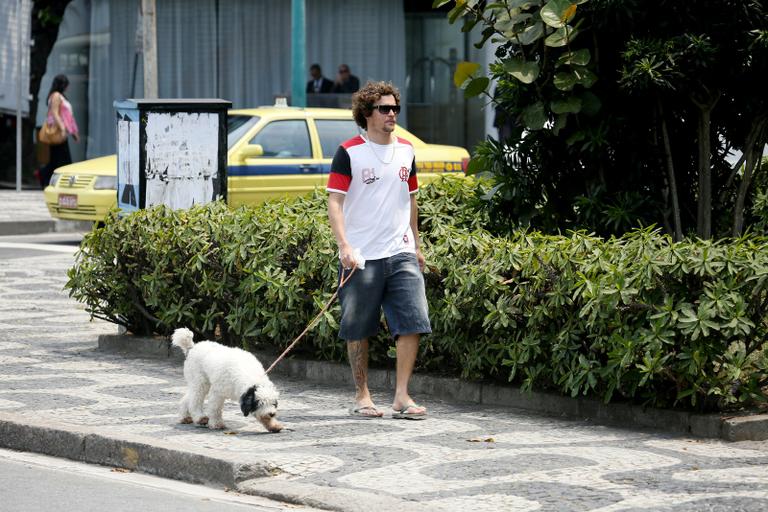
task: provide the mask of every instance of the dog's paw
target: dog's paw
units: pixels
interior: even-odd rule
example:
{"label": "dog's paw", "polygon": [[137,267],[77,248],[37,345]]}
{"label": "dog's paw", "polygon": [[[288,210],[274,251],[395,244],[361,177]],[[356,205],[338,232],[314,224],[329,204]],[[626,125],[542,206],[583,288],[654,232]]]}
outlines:
{"label": "dog's paw", "polygon": [[180,424],[189,424],[193,423],[193,420],[191,416],[188,416],[181,418],[179,421]]}
{"label": "dog's paw", "polygon": [[222,430],[226,428],[224,423],[222,422],[210,422],[207,427],[213,430]]}
{"label": "dog's paw", "polygon": [[203,426],[204,426],[208,425],[209,421],[209,418],[206,416],[202,416],[204,417],[200,417],[196,422],[196,424]]}
{"label": "dog's paw", "polygon": [[271,432],[279,432],[283,429],[283,425],[273,417],[267,416],[265,417],[260,417],[259,420],[266,429]]}

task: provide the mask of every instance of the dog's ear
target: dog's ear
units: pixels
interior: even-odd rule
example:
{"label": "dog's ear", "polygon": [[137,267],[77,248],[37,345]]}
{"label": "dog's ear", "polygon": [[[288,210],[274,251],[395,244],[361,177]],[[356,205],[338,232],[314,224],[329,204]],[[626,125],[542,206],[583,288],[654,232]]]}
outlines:
{"label": "dog's ear", "polygon": [[255,396],[255,391],[256,387],[252,385],[246,392],[241,395],[240,399],[241,411],[243,412],[244,416],[248,416],[248,414],[256,409],[257,402]]}

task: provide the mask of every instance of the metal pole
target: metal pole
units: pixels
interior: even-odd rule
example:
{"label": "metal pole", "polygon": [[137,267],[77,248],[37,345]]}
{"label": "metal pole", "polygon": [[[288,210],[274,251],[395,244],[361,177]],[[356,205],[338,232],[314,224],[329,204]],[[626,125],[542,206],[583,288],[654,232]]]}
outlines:
{"label": "metal pole", "polygon": [[156,23],[156,4],[155,0],[142,0],[143,46],[144,82],[144,98],[158,98],[158,81],[157,50]]}
{"label": "metal pole", "polygon": [[291,39],[292,70],[291,81],[292,86],[291,95],[291,105],[299,107],[306,107],[306,92],[304,78],[305,78],[306,58],[305,8],[305,0],[292,0]]}
{"label": "metal pole", "polygon": [[17,101],[16,124],[16,191],[20,192],[22,188],[21,186],[22,166],[22,74],[22,61],[23,57],[22,44],[22,39],[23,19],[22,15],[23,7],[23,0],[17,0],[17,22],[18,26],[17,43]]}

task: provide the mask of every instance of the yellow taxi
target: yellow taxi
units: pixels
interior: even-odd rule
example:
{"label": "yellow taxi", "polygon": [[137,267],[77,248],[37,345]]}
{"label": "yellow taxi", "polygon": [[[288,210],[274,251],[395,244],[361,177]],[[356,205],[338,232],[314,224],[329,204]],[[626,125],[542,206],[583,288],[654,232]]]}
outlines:
{"label": "yellow taxi", "polygon": [[[317,187],[325,187],[332,159],[340,143],[360,133],[353,119],[351,110],[322,108],[261,107],[252,109],[230,110],[228,116],[228,166],[227,201],[232,206],[258,203],[268,199],[308,193]],[[115,154],[60,167],[54,173],[49,186],[44,190],[46,203],[52,216],[58,219],[100,221],[104,219],[108,210],[117,205],[116,182],[117,161]],[[395,133],[411,142],[414,146],[420,185],[425,184],[441,174],[465,171],[469,158],[468,152],[462,147],[428,144],[398,126]]]}

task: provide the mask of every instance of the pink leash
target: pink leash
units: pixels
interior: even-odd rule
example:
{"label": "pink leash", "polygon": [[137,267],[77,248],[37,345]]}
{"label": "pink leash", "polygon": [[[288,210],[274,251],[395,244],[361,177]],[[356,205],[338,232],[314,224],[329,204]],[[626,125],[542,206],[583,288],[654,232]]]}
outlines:
{"label": "pink leash", "polygon": [[270,366],[265,373],[269,373],[288,353],[314,325],[315,323],[331,305],[337,297],[340,290],[354,273],[357,267],[353,267],[350,272],[345,278],[344,274],[345,270],[342,268],[342,277],[339,285],[329,300],[317,315],[310,322],[304,330],[283,352]]}

